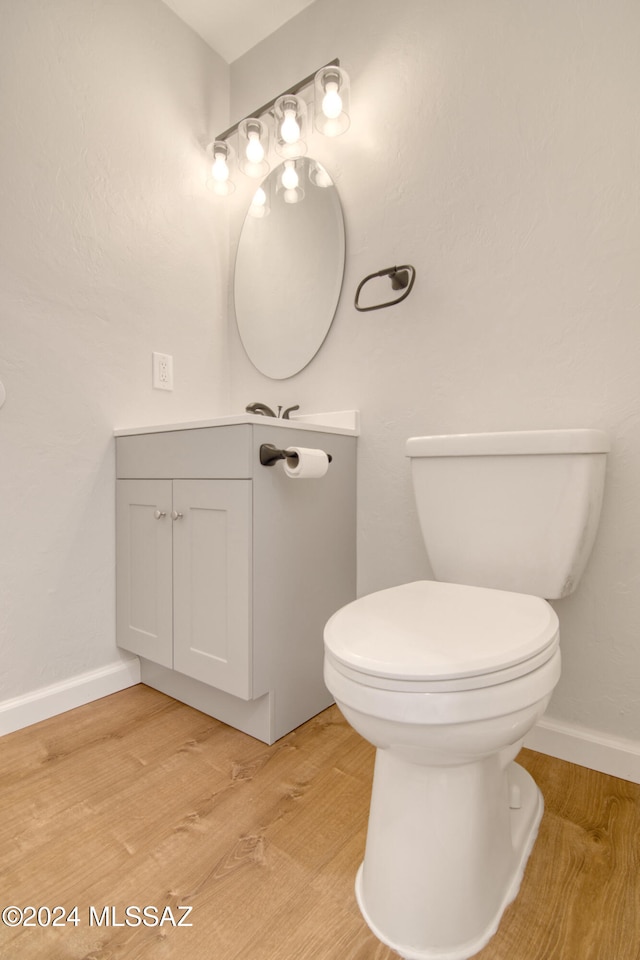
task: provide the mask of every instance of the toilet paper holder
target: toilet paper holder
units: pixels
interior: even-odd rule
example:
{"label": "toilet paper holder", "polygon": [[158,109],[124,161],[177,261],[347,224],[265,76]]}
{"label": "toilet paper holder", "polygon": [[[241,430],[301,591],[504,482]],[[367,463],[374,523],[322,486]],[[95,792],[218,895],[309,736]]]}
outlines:
{"label": "toilet paper holder", "polygon": [[[259,456],[261,464],[265,466],[272,466],[280,460],[287,459],[298,460],[298,454],[292,450],[280,449],[269,443],[265,443],[260,446]],[[332,456],[327,453],[328,462],[332,462]]]}

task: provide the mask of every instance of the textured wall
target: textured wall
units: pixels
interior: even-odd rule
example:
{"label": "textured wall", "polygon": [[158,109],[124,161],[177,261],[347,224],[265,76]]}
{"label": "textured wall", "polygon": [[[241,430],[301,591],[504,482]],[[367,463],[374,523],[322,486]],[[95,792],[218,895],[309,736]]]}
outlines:
{"label": "textured wall", "polygon": [[[640,280],[639,127],[638,118],[640,7],[635,0],[540,0],[528,3],[495,0],[402,0],[391,7],[380,0],[316,0],[315,4],[231,66],[232,116],[239,117],[337,55],[352,77],[352,128],[340,141],[315,141],[313,150],[337,179],[347,221],[347,263],[343,294],[334,325],[318,357],[299,375],[282,383],[266,380],[249,364],[230,322],[233,409],[241,410],[249,400],[302,405],[303,411],[357,407],[363,412],[359,462],[359,581],[361,594],[430,573],[416,523],[404,439],[419,433],[588,426],[607,429],[613,442],[601,528],[591,563],[576,595],[557,604],[562,626],[563,676],[549,711],[553,716],[640,741]],[[419,279],[408,301],[394,309],[359,315],[352,306],[356,283],[369,272],[404,261],[416,264]],[[247,199],[237,192],[232,200],[232,250]]]}
{"label": "textured wall", "polygon": [[[0,153],[0,375],[8,394],[0,415],[0,702],[117,660],[114,633],[114,427],[215,414],[226,408],[226,225],[204,185],[206,170],[198,137],[226,125],[228,117],[228,67],[162,3],[151,0],[0,0],[0,112],[3,138]],[[174,393],[151,390],[151,351],[174,355],[176,386]]]}

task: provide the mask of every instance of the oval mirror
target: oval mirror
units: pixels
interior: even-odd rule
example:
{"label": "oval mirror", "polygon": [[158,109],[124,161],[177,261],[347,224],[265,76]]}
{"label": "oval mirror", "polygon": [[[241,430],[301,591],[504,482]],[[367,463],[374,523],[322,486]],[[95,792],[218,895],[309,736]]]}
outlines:
{"label": "oval mirror", "polygon": [[271,379],[287,379],[303,369],[317,353],[329,330],[338,304],[344,271],[345,249],[344,221],[338,193],[329,175],[317,161],[305,157],[286,161],[270,172],[257,191],[242,227],[235,263],[234,294],[237,325],[245,351],[256,368]]}

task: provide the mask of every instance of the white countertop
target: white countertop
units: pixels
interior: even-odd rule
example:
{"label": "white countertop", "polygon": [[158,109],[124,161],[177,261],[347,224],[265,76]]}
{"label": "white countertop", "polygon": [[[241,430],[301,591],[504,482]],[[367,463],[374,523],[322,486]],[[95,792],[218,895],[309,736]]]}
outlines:
{"label": "white countertop", "polygon": [[268,425],[292,429],[316,431],[345,435],[358,436],[360,432],[359,411],[351,410],[297,416],[293,415],[290,420],[247,413],[185,422],[118,428],[114,430],[114,437],[120,437],[154,433],[196,429],[238,424],[249,424]]}

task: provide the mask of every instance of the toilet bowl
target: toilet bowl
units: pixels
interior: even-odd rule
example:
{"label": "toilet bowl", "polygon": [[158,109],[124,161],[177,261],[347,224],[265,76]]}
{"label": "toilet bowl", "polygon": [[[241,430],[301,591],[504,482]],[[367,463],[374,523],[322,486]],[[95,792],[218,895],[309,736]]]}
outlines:
{"label": "toilet bowl", "polygon": [[411,438],[407,443],[421,528],[435,577],[369,594],[339,610],[325,626],[325,682],[348,722],[377,749],[365,854],[356,878],[356,895],[363,917],[376,936],[406,960],[466,960],[479,951],[496,931],[504,909],[516,896],[543,812],[542,795],[530,775],[514,761],[529,730],[544,713],[560,674],[558,617],[546,599],[563,597],[575,589],[591,551],[599,518],[608,439],[595,429]]}
{"label": "toilet bowl", "polygon": [[[365,858],[356,880],[356,894],[361,911],[376,936],[408,960],[463,960],[482,948],[495,931],[504,908],[516,895],[529,851],[536,835],[543,807],[541,794],[528,774],[513,761],[527,732],[543,713],[560,673],[557,617],[548,603],[536,597],[424,580],[388,589],[353,602],[332,617],[325,629],[325,681],[347,721],[377,749]],[[473,641],[480,635],[485,639],[481,651]]]}

